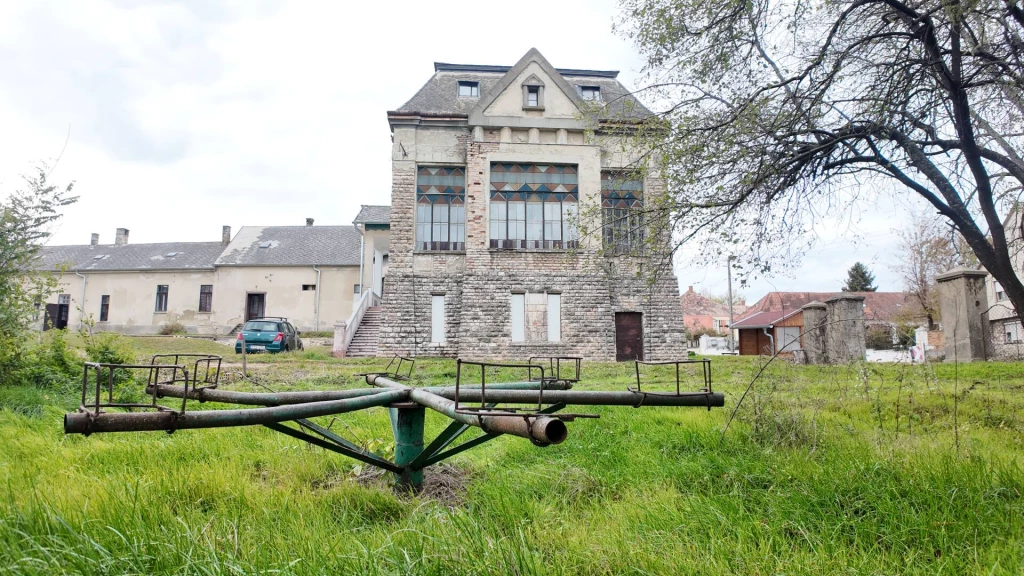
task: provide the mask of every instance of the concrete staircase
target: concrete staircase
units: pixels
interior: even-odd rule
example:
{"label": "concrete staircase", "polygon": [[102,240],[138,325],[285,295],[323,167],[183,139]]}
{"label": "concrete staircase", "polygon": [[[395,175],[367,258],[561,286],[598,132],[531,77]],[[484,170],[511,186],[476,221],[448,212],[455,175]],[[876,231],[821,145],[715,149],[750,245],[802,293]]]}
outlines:
{"label": "concrete staircase", "polygon": [[376,356],[378,345],[378,340],[380,328],[382,321],[382,308],[379,306],[372,306],[367,309],[348,349],[346,355],[348,357],[371,357]]}

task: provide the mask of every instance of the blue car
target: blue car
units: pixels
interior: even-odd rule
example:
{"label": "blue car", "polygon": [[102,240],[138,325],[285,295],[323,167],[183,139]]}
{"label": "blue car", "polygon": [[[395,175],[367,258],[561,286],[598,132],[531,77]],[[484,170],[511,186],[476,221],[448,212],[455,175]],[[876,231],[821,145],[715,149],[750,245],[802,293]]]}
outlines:
{"label": "blue car", "polygon": [[260,318],[247,321],[238,335],[235,345],[235,353],[240,355],[244,343],[246,353],[277,352],[284,352],[303,349],[300,333],[284,318]]}

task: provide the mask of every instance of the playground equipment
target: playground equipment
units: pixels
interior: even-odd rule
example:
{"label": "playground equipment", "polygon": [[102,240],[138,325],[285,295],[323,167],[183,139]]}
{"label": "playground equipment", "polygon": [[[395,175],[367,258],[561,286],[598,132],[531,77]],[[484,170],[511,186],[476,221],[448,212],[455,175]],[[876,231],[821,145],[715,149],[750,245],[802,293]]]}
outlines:
{"label": "playground equipment", "polygon": [[[636,362],[637,384],[622,391],[571,390],[581,377],[581,358],[569,357],[533,357],[526,363],[497,363],[457,360],[454,386],[415,387],[410,385],[415,359],[395,356],[383,371],[360,374],[370,387],[361,389],[268,393],[218,390],[221,357],[208,355],[155,355],[149,364],[125,365],[86,363],[83,375],[82,401],[78,411],[64,415],[65,434],[162,430],[171,433],[180,429],[260,425],[292,437],[394,473],[399,486],[414,490],[422,488],[424,468],[502,435],[520,436],[541,447],[561,443],[568,437],[568,424],[579,418],[597,418],[598,414],[561,412],[568,406],[697,407],[711,408],[724,406],[724,395],[712,390],[709,359],[652,363]],[[394,457],[392,461],[368,450],[309,420],[315,417],[336,415],[374,407],[388,407],[395,443]],[[118,370],[148,370],[146,392],[149,402],[117,402],[114,396]],[[664,391],[641,383],[643,366],[674,365],[675,389]],[[424,447],[424,425],[426,408],[453,420],[439,435]],[[700,388],[686,392],[682,386],[686,365],[699,365]],[[224,410],[190,410],[190,401],[239,404],[248,408]],[[499,371],[525,373],[526,380],[488,383],[488,376]],[[451,448],[451,444],[471,428],[480,428],[484,434]],[[163,398],[181,399],[180,406],[159,404]],[[466,383],[479,369],[479,383]]]}

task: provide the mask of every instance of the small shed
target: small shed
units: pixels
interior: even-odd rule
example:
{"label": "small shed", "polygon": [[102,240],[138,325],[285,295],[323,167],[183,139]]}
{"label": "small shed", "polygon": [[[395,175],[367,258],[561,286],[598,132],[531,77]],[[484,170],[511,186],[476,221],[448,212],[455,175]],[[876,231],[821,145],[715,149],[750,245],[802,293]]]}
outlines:
{"label": "small shed", "polygon": [[802,349],[802,335],[803,321],[801,309],[759,312],[734,323],[732,327],[739,332],[739,355],[772,355],[781,350],[783,354],[793,354],[797,351]]}

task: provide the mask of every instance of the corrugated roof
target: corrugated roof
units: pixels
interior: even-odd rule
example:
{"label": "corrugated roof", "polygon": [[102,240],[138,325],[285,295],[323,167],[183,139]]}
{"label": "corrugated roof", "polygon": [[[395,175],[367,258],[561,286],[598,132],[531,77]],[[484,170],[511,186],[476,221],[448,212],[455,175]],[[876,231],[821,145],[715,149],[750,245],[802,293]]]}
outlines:
{"label": "corrugated roof", "polygon": [[46,246],[41,249],[36,268],[38,270],[55,270],[66,266],[69,271],[124,271],[147,270],[212,270],[217,259],[224,247],[220,242],[174,242],[147,244]]}
{"label": "corrugated roof", "polygon": [[361,205],[361,209],[356,218],[353,220],[353,224],[390,224],[390,217],[391,207],[387,205]]}
{"label": "corrugated roof", "polygon": [[802,311],[799,308],[794,310],[777,310],[755,313],[740,320],[733,323],[732,328],[739,329],[762,328],[767,328]]}
{"label": "corrugated roof", "polygon": [[320,265],[331,266],[360,265],[360,234],[354,226],[272,226],[264,227],[246,226],[242,228],[216,261],[216,266],[305,266]]}
{"label": "corrugated roof", "polygon": [[[434,74],[414,96],[395,111],[399,113],[438,115],[468,116],[480,98],[458,97],[458,80],[478,81],[480,97],[484,98],[512,67],[508,66],[481,66],[442,64],[436,62]],[[630,91],[614,77],[618,72],[563,69],[557,70],[570,86],[599,86],[604,107],[601,117],[605,119],[640,119],[649,117],[653,114],[632,95]]]}

